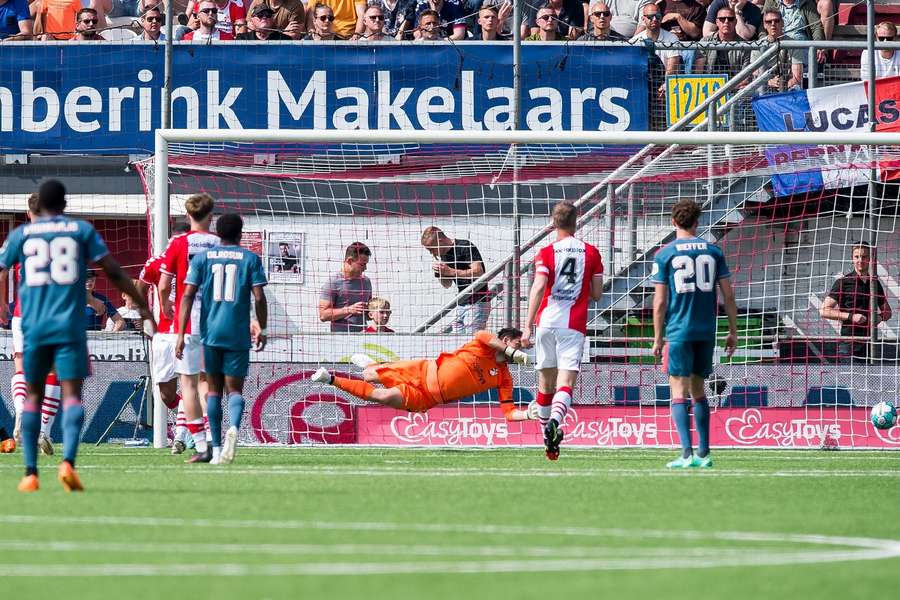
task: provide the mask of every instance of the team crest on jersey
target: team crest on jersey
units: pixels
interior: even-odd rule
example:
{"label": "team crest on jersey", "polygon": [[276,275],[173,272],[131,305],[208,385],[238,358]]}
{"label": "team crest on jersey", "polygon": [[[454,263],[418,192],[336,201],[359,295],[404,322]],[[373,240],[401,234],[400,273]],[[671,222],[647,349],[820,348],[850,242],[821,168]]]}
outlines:
{"label": "team crest on jersey", "polygon": [[496,368],[492,368],[489,370],[489,374],[492,376],[497,376],[499,372],[500,371]]}

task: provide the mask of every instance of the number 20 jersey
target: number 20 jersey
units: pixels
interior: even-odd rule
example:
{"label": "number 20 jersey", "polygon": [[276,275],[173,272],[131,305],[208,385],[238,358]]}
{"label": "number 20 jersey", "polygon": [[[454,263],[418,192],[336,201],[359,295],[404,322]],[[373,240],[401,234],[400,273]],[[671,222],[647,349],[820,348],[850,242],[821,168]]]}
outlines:
{"label": "number 20 jersey", "polygon": [[666,284],[668,288],[668,299],[666,317],[666,338],[670,341],[699,341],[715,339],[717,316],[717,281],[731,276],[723,253],[719,247],[700,238],[678,238],[659,250],[655,256],[651,281],[655,284]]}
{"label": "number 20 jersey", "polygon": [[577,238],[569,236],[555,242],[541,249],[535,259],[535,273],[544,275],[549,279],[535,319],[538,328],[568,328],[586,334],[587,312],[592,277],[603,274],[603,267],[599,251],[593,246]]}
{"label": "number 20 jersey", "polygon": [[38,219],[35,223],[21,225],[11,232],[0,252],[0,267],[9,268],[18,263],[21,267],[21,277],[18,291],[21,304],[23,334],[26,346],[86,342],[84,313],[86,302],[85,280],[88,263],[98,261],[110,252],[92,225],[83,221],[70,219],[62,215]]}

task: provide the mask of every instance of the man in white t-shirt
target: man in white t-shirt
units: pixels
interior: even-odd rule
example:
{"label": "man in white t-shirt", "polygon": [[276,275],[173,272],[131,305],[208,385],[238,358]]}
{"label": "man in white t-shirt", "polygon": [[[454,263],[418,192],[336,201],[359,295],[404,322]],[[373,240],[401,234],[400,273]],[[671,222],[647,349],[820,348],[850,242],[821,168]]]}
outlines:
{"label": "man in white t-shirt", "polygon": [[586,332],[588,303],[601,297],[603,266],[599,252],[594,246],[574,237],[577,222],[578,210],[572,203],[564,201],[554,205],[552,219],[557,236],[553,243],[541,249],[535,258],[534,281],[530,291],[527,316],[521,341],[523,348],[531,345],[531,326],[535,326],[536,367],[538,371],[538,388],[536,402],[537,416],[543,427],[545,448],[548,459],[557,460],[563,432],[560,428],[572,402],[573,390],[582,358]]}
{"label": "man in white t-shirt", "polygon": [[[679,39],[674,34],[661,28],[661,20],[663,15],[659,7],[655,4],[647,4],[642,9],[642,23],[645,29],[631,38],[630,42],[637,42],[649,39],[655,42],[666,43],[678,43]],[[677,74],[681,64],[681,52],[674,49],[657,49],[656,53],[665,67],[665,75]]]}
{"label": "man in white t-shirt", "polygon": [[[900,76],[900,53],[894,50],[888,49],[876,51],[875,58],[875,79],[896,76]],[[897,33],[897,28],[895,24],[886,21],[876,25],[876,40],[881,42],[890,41],[894,41]],[[868,50],[863,50],[861,57],[861,81],[867,81],[869,77],[869,61]]]}

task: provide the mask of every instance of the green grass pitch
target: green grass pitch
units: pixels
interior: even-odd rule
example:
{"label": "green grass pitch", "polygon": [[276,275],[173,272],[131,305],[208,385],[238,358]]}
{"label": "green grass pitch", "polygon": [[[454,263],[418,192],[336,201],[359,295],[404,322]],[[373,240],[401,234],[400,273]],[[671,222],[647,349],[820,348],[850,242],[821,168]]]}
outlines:
{"label": "green grass pitch", "polygon": [[662,467],[673,451],[616,450],[564,451],[558,463],[547,462],[539,448],[483,451],[357,448],[241,448],[232,466],[189,465],[161,450],[84,447],[78,465],[86,493],[66,495],[54,478],[58,457],[42,458],[42,488],[37,494],[21,495],[14,489],[21,475],[21,454],[0,456],[0,585],[3,597],[64,599],[87,598],[269,598],[500,599],[645,598],[649,599],[890,598],[900,572],[900,454],[889,452],[717,451],[714,470],[670,473]]}

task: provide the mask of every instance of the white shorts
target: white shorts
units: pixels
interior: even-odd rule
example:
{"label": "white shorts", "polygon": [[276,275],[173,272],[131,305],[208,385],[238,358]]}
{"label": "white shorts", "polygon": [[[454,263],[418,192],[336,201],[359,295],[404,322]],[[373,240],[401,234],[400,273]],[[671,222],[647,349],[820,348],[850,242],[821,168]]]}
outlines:
{"label": "white shorts", "polygon": [[155,384],[164,383],[170,381],[176,377],[175,366],[176,362],[174,350],[177,337],[175,334],[157,333],[153,336],[151,343],[152,355],[152,370],[153,380]]}
{"label": "white shorts", "polygon": [[21,317],[17,317],[13,316],[11,320],[11,327],[13,342],[13,349],[15,354],[23,354],[24,350],[24,341],[21,323]]}
{"label": "white shorts", "polygon": [[[199,335],[187,334],[185,337],[185,345],[182,359],[175,359],[175,372],[179,374],[190,375],[197,375],[202,371],[203,365],[203,347]],[[176,339],[178,337],[171,334]],[[173,342],[173,352],[174,350],[174,340]]]}
{"label": "white shorts", "polygon": [[583,354],[585,335],[578,331],[566,328],[546,328],[538,327],[535,336],[536,366],[538,370],[549,368],[571,371],[580,371],[580,366]]}

